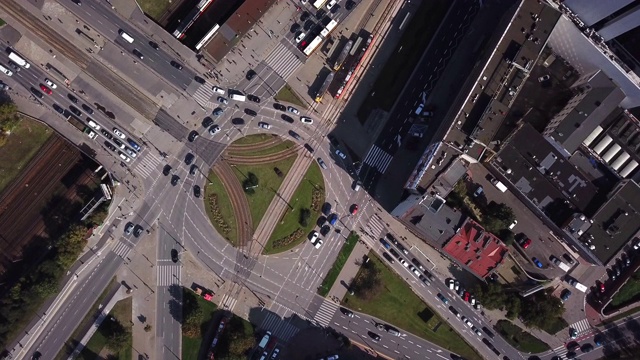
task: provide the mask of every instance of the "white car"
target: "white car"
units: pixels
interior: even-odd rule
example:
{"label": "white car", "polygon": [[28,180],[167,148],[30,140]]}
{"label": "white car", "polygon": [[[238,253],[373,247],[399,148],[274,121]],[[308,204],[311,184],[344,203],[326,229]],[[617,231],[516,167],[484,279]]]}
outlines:
{"label": "white car", "polygon": [[113,133],[117,135],[118,137],[122,139],[126,139],[126,136],[117,128],[113,128]]}
{"label": "white car", "polygon": [[295,108],[291,106],[288,106],[287,109],[287,111],[292,113],[298,115],[300,114],[298,110]]}
{"label": "white car", "polygon": [[126,153],[131,157],[134,158],[136,158],[137,154],[131,149],[127,148],[125,148]]}
{"label": "white car", "polygon": [[300,33],[299,33],[297,37],[295,39],[296,43],[300,43],[305,37],[307,35],[303,32],[302,32]]}
{"label": "white car", "polygon": [[319,238],[319,234],[317,231],[313,231],[311,235],[310,240],[312,244],[317,249],[319,249],[320,248],[322,244],[322,240],[320,239]]}
{"label": "white car", "polygon": [[424,104],[421,103],[418,107],[415,112],[416,115],[421,115],[421,112],[422,114],[424,108]]}
{"label": "white car", "polygon": [[100,125],[99,125],[93,121],[91,120],[89,120],[88,123],[88,125],[96,130],[100,130],[101,129]]}
{"label": "white car", "polygon": [[400,258],[399,261],[404,267],[408,267],[409,265],[404,259]]}
{"label": "white car", "polygon": [[300,119],[301,122],[305,124],[313,124],[313,119],[310,118],[305,116],[302,116]]}
{"label": "white car", "polygon": [[340,150],[336,150],[335,153],[338,156],[342,159],[346,159],[346,155],[342,152]]}
{"label": "white car", "polygon": [[471,328],[473,327],[473,324],[467,319],[468,320],[464,321],[467,326]]}
{"label": "white car", "polygon": [[481,337],[482,337],[482,334],[478,328],[474,327],[472,329],[476,334],[477,335]]}
{"label": "white car", "polygon": [[46,84],[52,89],[56,89],[57,87],[57,85],[50,80],[51,79],[45,78],[45,84]]}
{"label": "white car", "polygon": [[331,0],[327,5],[327,9],[330,10],[337,4],[337,0]]}
{"label": "white car", "polygon": [[517,225],[518,221],[516,220],[515,220],[509,225],[508,229],[511,230]]}
{"label": "white car", "polygon": [[545,75],[540,77],[539,76],[538,81],[541,83],[546,81],[550,79],[550,75]]}
{"label": "white car", "polygon": [[89,131],[88,136],[91,139],[95,139],[97,136],[97,134],[92,131]]}
{"label": "white car", "polygon": [[216,133],[220,132],[221,128],[220,129],[219,125],[213,125],[209,130],[209,134],[211,135],[215,135]]}
{"label": "white car", "polygon": [[228,100],[225,98],[220,96],[220,97],[217,98],[217,100],[221,103],[226,105],[227,103],[228,105]]}
{"label": "white car", "polygon": [[271,125],[265,122],[259,122],[258,125],[261,128],[266,129],[270,129],[271,127]]}
{"label": "white car", "polygon": [[126,162],[130,162],[130,158],[125,155],[124,153],[120,152],[118,152],[120,158]]}
{"label": "white car", "polygon": [[225,90],[216,86],[213,86],[212,90],[216,93],[221,94],[219,95],[223,95],[225,94]]}

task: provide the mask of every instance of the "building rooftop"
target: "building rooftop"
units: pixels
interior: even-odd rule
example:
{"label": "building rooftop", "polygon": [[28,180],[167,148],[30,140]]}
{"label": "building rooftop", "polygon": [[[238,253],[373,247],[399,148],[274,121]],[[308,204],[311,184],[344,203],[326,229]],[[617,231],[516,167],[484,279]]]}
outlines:
{"label": "building rooftop", "polygon": [[605,264],[609,262],[621,249],[627,243],[640,231],[640,188],[637,183],[631,180],[624,180],[611,192],[608,200],[596,213],[591,219],[592,223],[588,230],[581,235],[578,239],[588,246],[592,244],[594,248],[592,251],[597,258]]}
{"label": "building rooftop", "polygon": [[508,250],[496,236],[486,231],[477,223],[470,219],[467,219],[458,232],[443,246],[443,250],[457,261],[464,267],[480,278],[486,277],[503,262]]}
{"label": "building rooftop", "polygon": [[557,149],[529,124],[525,124],[515,132],[510,140],[501,150],[492,163],[513,185],[541,210],[554,201],[567,201],[581,212],[586,209],[594,198],[598,190],[578,169],[565,158],[562,152]]}
{"label": "building rooftop", "polygon": [[442,197],[435,195],[412,196],[397,206],[391,214],[395,216],[406,225],[408,229],[421,239],[436,248],[440,248],[444,242],[452,237],[459,228],[464,220],[464,215],[458,211],[446,205],[445,201]]}

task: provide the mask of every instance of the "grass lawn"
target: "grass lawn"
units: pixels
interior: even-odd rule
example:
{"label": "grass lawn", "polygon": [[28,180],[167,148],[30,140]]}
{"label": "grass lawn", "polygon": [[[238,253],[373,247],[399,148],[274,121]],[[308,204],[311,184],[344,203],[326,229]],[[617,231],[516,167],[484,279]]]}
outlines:
{"label": "grass lawn", "polygon": [[349,257],[358,241],[359,237],[355,232],[352,232],[342,246],[340,251],[335,261],[332,266],[327,273],[320,286],[318,287],[317,292],[320,295],[324,297],[328,294]]}
{"label": "grass lawn", "polygon": [[[258,187],[254,188],[255,193],[250,195],[245,193],[250,207],[254,232],[263,216],[296,158],[294,155],[286,159],[277,162],[258,165],[234,165],[232,169],[241,183],[250,171],[257,176],[259,183]],[[274,171],[275,166],[283,172],[283,177],[278,177]]]}
{"label": "grass lawn", "polygon": [[540,353],[551,349],[548,345],[522,329],[518,326],[506,320],[499,320],[495,326],[495,330],[511,345],[522,352],[535,353]]}
{"label": "grass lawn", "polygon": [[297,105],[305,110],[308,106],[293,90],[288,84],[284,84],[286,85],[275,95],[274,99],[278,101],[288,102],[294,105]]}
{"label": "grass lawn", "polygon": [[[299,184],[290,201],[293,210],[287,209],[281,220],[276,226],[263,251],[264,254],[271,254],[283,252],[296,246],[306,240],[306,236],[316,225],[316,220],[320,212],[320,208],[325,199],[325,194],[323,178],[321,170],[316,162],[312,162],[300,184]],[[292,234],[298,229],[302,229],[303,236],[284,246],[277,246],[274,242],[279,239],[282,239]],[[300,216],[302,209],[311,209],[311,214],[308,226],[304,227],[299,223]],[[314,189],[320,190],[321,195],[317,202],[317,209],[312,209],[312,198]]]}
{"label": "grass lawn", "polygon": [[448,324],[428,307],[410,288],[401,278],[392,271],[379,259],[375,253],[369,252],[369,258],[380,271],[381,280],[384,286],[384,291],[377,295],[374,301],[368,302],[347,293],[343,301],[344,305],[361,312],[369,314],[408,331],[426,340],[436,344],[467,359],[482,359],[479,355]]}
{"label": "grass lawn", "polygon": [[20,173],[38,151],[48,138],[53,134],[52,130],[36,121],[28,119],[22,119],[8,138],[6,144],[0,148],[0,192]]}
{"label": "grass lawn", "polygon": [[172,0],[136,0],[144,12],[146,14],[150,17],[155,20],[159,20],[160,18],[165,12],[172,2]]}
{"label": "grass lawn", "polygon": [[254,144],[259,143],[265,142],[273,138],[273,135],[267,134],[252,134],[254,135],[250,135],[240,138],[233,142],[233,144],[246,145]]}
{"label": "grass lawn", "polygon": [[[373,109],[380,108],[386,111],[390,111],[397,97],[388,94],[400,94],[402,89],[432,38],[448,9],[453,2],[447,0],[423,1],[407,25],[393,54],[385,64],[372,89],[373,96],[367,96],[367,100],[363,103],[358,111],[359,122],[364,123]],[[412,51],[412,49],[422,49],[419,51]]]}
{"label": "grass lawn", "polygon": [[569,326],[569,325],[564,318],[560,317],[556,317],[555,320],[550,323],[548,327],[540,329],[552,335],[553,335],[561,331]]}
{"label": "grass lawn", "polygon": [[617,293],[613,298],[609,306],[616,307],[623,306],[635,301],[637,301],[640,294],[640,275],[637,273],[628,279],[628,280]]}
{"label": "grass lawn", "polygon": [[[217,308],[216,304],[205,300],[202,297],[196,296],[199,308],[202,309],[201,328],[201,333],[207,335],[203,336],[208,340],[207,343],[208,345],[212,339],[213,333],[209,334],[207,332],[212,329],[211,323],[214,317],[214,313],[216,312]],[[182,335],[182,359],[189,360],[196,360],[202,357],[198,356],[202,345],[203,337],[189,337]],[[193,294],[192,290],[183,287],[183,292],[189,292]],[[207,339],[207,337],[211,337],[211,339]]]}
{"label": "grass lawn", "polygon": [[0,19],[0,26],[2,26],[6,24],[6,22],[4,20]]}
{"label": "grass lawn", "polygon": [[291,141],[287,140],[264,149],[260,149],[249,151],[235,151],[230,150],[229,153],[231,155],[249,157],[253,156],[255,157],[274,154],[285,150],[293,147],[296,145]]}
{"label": "grass lawn", "polygon": [[[214,171],[210,171],[208,177],[208,182],[204,189],[205,208],[211,222],[218,232],[220,234],[229,241],[232,245],[236,246],[238,241],[237,226],[232,205],[230,198],[223,185],[220,179],[216,176]],[[214,209],[208,200],[210,194],[216,194],[217,208],[220,216],[229,227],[227,233],[215,218],[214,214]]]}
{"label": "grass lawn", "polygon": [[[117,302],[103,322],[94,334],[80,354],[80,358],[90,359],[95,355],[99,354],[105,346],[107,341],[106,337],[101,333],[100,328],[102,328],[107,321],[111,321],[110,316],[114,317],[127,329],[131,332],[132,322],[132,297],[128,297]],[[130,359],[132,358],[132,348],[128,346],[128,348],[116,354],[116,358],[121,360]]]}

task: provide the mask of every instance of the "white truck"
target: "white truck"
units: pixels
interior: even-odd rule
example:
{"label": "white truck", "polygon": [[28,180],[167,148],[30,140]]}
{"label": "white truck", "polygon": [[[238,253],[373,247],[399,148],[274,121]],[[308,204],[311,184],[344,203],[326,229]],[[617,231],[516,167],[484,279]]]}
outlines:
{"label": "white truck", "polygon": [[503,193],[507,191],[507,187],[502,183],[496,179],[494,178],[491,182],[494,186],[502,192],[504,192]]}
{"label": "white truck", "polygon": [[552,263],[564,271],[567,272],[572,268],[554,256],[552,258]]}
{"label": "white truck", "polygon": [[11,51],[8,57],[15,63],[25,68],[29,68],[30,66],[30,64],[23,58],[17,54],[15,52]]}
{"label": "white truck", "polygon": [[588,289],[586,286],[578,282],[578,281],[574,279],[570,279],[569,278],[568,283],[573,286],[577,289],[585,293]]}

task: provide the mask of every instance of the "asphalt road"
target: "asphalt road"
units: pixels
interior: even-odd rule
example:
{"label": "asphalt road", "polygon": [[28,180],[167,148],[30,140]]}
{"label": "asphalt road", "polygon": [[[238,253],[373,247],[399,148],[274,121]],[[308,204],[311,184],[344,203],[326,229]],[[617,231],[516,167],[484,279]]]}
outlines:
{"label": "asphalt road", "polygon": [[[416,67],[414,74],[408,79],[406,87],[398,97],[399,99],[392,111],[386,124],[369,152],[382,151],[392,157],[396,154],[403,139],[409,136],[408,132],[414,124],[410,118],[416,118],[415,112],[419,104],[429,105],[430,91],[435,85],[458,45],[461,38],[465,35],[479,8],[477,1],[469,0],[460,0],[453,3],[448,15],[441,24],[439,29],[432,39],[423,57]],[[377,182],[383,174],[376,166],[376,158],[374,157],[369,161],[364,161],[358,177],[366,189],[374,190]],[[427,119],[429,132],[423,132],[421,143],[430,142],[443,117],[446,110],[442,109],[435,117]],[[369,154],[365,154],[365,159]]]}

